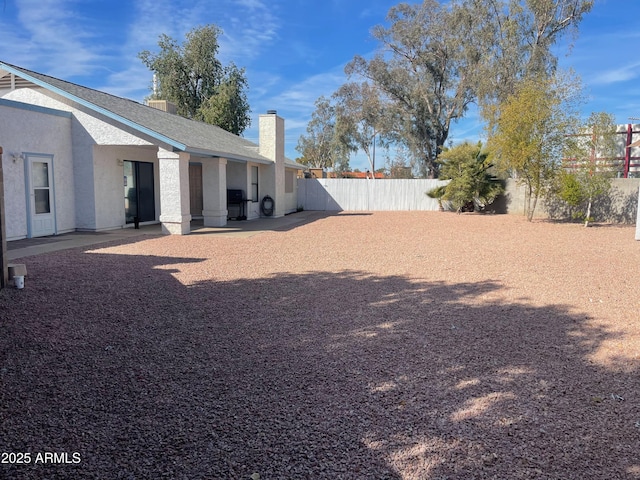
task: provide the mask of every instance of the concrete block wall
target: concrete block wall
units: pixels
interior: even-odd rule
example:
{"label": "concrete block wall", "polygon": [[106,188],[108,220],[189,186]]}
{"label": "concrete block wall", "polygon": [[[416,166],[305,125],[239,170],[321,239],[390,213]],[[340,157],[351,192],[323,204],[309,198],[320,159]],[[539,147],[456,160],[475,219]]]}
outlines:
{"label": "concrete block wall", "polygon": [[[615,178],[611,180],[612,187],[610,195],[606,198],[601,199],[594,203],[593,217],[596,222],[632,224],[636,222],[638,207],[638,190],[640,186],[640,178]],[[498,201],[496,207],[498,212],[524,215],[526,196],[525,187],[517,184],[515,180],[509,179],[506,184],[506,191],[504,197]],[[560,220],[570,219],[571,213],[564,205],[551,199],[540,198],[534,213],[534,218],[548,218]]]}

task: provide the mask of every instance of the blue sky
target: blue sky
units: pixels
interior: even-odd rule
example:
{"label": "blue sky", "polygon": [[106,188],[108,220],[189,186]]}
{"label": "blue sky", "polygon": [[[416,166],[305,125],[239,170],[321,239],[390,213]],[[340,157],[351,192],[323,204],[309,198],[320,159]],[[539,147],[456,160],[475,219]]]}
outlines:
{"label": "blue sky", "polygon": [[[366,56],[375,50],[376,44],[370,37],[371,26],[383,23],[389,8],[400,2],[389,0],[141,0],[122,1],[92,0],[0,0],[0,60],[141,102],[149,92],[152,75],[137,57],[138,52],[147,49],[156,52],[158,36],[164,33],[182,42],[185,33],[194,27],[212,23],[222,28],[219,57],[225,64],[231,61],[246,69],[249,85],[248,97],[252,112],[252,125],[243,136],[257,142],[257,116],[271,109],[276,109],[286,122],[286,155],[294,160],[300,154],[294,149],[314,109],[314,101],[322,95],[329,96],[346,80],[343,68],[356,54]],[[560,64],[564,67],[572,67],[582,78],[588,100],[583,110],[586,118],[591,111],[605,111],[615,114],[618,123],[629,123],[629,117],[640,117],[640,29],[636,26],[640,15],[640,0],[595,0],[595,6],[580,26],[580,32],[569,57],[559,51]],[[482,127],[477,118],[472,115],[453,126],[450,138],[455,144],[465,139],[476,140],[482,136]],[[367,162],[361,155],[351,160],[352,168],[366,169]],[[378,159],[376,167],[381,166],[383,159]]]}

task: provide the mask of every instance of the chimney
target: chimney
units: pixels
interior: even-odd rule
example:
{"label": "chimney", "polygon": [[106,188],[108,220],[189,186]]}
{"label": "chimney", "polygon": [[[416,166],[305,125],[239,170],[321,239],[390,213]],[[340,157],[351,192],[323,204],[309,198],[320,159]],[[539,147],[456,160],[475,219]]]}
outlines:
{"label": "chimney", "polygon": [[266,114],[261,114],[259,118],[259,153],[264,156],[274,161],[278,161],[279,157],[284,161],[284,120],[277,116],[277,110],[268,110]]}
{"label": "chimney", "polygon": [[285,169],[284,164],[285,134],[284,119],[278,116],[276,110],[268,110],[266,114],[259,115],[259,154],[273,161],[272,165],[268,166],[264,180],[264,194],[272,197],[274,201],[274,217],[283,216],[285,211]]}
{"label": "chimney", "polygon": [[177,109],[176,105],[172,103],[167,100],[148,100],[147,104],[149,107],[169,113],[173,114],[177,114]]}

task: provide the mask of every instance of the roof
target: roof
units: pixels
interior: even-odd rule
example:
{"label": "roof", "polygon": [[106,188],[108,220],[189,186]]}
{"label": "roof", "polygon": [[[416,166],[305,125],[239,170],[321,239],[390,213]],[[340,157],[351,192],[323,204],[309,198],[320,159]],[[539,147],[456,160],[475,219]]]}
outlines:
{"label": "roof", "polygon": [[[44,88],[129,127],[158,141],[169,145],[176,151],[182,151],[198,155],[226,157],[225,158],[263,163],[273,163],[270,159],[259,154],[258,145],[219,127],[165,112],[134,101],[82,86],[9,64],[0,61],[0,78],[11,73],[40,87]],[[290,167],[297,167],[296,163],[288,159],[284,162]]]}

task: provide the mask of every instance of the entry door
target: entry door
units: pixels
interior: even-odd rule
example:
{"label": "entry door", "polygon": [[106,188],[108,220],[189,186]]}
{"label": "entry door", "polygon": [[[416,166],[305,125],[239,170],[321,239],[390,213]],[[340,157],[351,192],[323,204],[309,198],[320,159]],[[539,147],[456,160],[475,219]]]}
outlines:
{"label": "entry door", "polygon": [[124,187],[126,223],[134,223],[136,220],[140,222],[155,221],[155,204],[154,181],[153,164],[148,162],[124,161]]}
{"label": "entry door", "polygon": [[202,170],[202,164],[189,163],[189,181],[190,203],[190,212],[193,217],[201,217],[203,214],[203,193]]}
{"label": "entry door", "polygon": [[28,202],[29,204],[29,237],[38,237],[52,235],[56,234],[56,224],[54,198],[53,177],[53,160],[52,156],[44,155],[32,155],[27,155]]}

